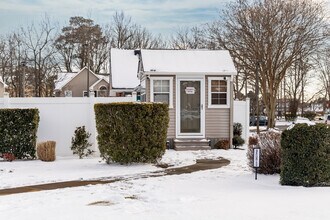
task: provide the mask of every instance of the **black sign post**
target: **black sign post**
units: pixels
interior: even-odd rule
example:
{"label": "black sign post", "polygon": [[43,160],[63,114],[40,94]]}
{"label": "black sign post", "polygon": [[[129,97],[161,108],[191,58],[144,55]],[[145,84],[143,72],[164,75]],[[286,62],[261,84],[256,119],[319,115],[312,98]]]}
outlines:
{"label": "black sign post", "polygon": [[253,166],[255,169],[255,180],[257,180],[257,173],[258,169],[260,166],[260,153],[261,149],[259,147],[255,147],[254,149],[253,147]]}

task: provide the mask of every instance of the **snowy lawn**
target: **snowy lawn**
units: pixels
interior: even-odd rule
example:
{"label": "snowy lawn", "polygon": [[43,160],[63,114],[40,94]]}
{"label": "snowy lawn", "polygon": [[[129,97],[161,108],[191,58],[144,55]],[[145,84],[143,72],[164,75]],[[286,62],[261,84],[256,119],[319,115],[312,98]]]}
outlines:
{"label": "snowy lawn", "polygon": [[[322,187],[311,188],[283,186],[279,185],[279,175],[267,176],[258,174],[258,180],[254,180],[254,175],[246,164],[246,150],[221,150],[178,152],[168,149],[162,161],[177,166],[182,166],[194,163],[196,159],[225,157],[231,161],[231,165],[217,169],[187,174],[129,180],[102,185],[95,185],[46,191],[0,196],[0,208],[1,216],[5,219],[89,219],[172,219],[206,219],[233,219],[244,220],[255,219],[279,220],[330,219],[330,188]],[[54,162],[28,161],[0,162],[0,188],[67,180],[91,179],[100,177],[133,176],[161,169],[151,165],[132,165],[128,166],[114,165],[107,165],[98,158],[86,159],[59,158]]]}

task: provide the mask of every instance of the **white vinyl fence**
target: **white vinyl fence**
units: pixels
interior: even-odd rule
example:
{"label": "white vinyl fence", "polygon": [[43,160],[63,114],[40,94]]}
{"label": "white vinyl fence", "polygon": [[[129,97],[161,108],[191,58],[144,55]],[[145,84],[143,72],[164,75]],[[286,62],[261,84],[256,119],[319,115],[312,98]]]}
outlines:
{"label": "white vinyl fence", "polygon": [[249,120],[250,114],[250,99],[249,101],[248,97],[246,101],[234,101],[234,107],[233,122],[236,123],[241,123],[243,128],[242,131],[242,137],[245,141],[245,143],[248,143],[249,133],[249,124],[250,118]]}
{"label": "white vinyl fence", "polygon": [[82,97],[83,98],[73,97],[39,98],[9,98],[8,94],[5,97],[0,99],[0,108],[35,108],[39,109],[40,120],[37,135],[37,142],[49,140],[56,141],[56,156],[68,156],[72,155],[71,146],[71,139],[77,126],[85,126],[87,131],[91,133],[90,142],[93,144],[92,149],[98,153],[98,150],[96,138],[96,132],[94,108],[94,104],[98,103],[127,102],[136,101],[136,96],[128,97]]}

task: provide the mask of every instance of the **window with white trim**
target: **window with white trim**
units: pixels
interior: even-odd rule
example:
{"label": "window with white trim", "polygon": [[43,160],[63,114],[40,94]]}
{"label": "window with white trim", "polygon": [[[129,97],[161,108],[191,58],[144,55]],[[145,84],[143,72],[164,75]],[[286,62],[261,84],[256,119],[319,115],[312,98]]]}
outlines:
{"label": "window with white trim", "polygon": [[169,77],[158,77],[156,78],[151,78],[150,85],[151,88],[150,89],[151,92],[150,97],[150,101],[153,102],[160,102],[167,103],[171,109],[173,105],[173,97],[172,99],[173,93],[173,78]]}
{"label": "window with white trim", "polygon": [[208,93],[208,107],[211,108],[216,108],[229,107],[229,80],[224,77],[209,77],[208,82],[208,88],[209,86]]}

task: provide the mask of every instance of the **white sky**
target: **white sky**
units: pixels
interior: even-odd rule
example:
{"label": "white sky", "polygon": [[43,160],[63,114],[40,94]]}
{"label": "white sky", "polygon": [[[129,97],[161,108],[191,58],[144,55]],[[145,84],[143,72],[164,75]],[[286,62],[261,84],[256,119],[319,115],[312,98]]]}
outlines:
{"label": "white sky", "polygon": [[216,18],[219,10],[228,0],[209,0],[205,1],[197,0],[110,0],[95,0],[93,1],[85,0],[0,0],[0,35],[9,31],[28,24],[34,21],[39,21],[46,13],[52,20],[60,22],[60,26],[65,25],[71,16],[82,16],[91,18],[97,23],[101,24],[109,23],[115,11],[124,11],[125,14],[131,16],[134,22],[146,27],[154,33],[161,33],[167,35],[171,34],[179,27],[196,25],[201,23],[205,23]]}

